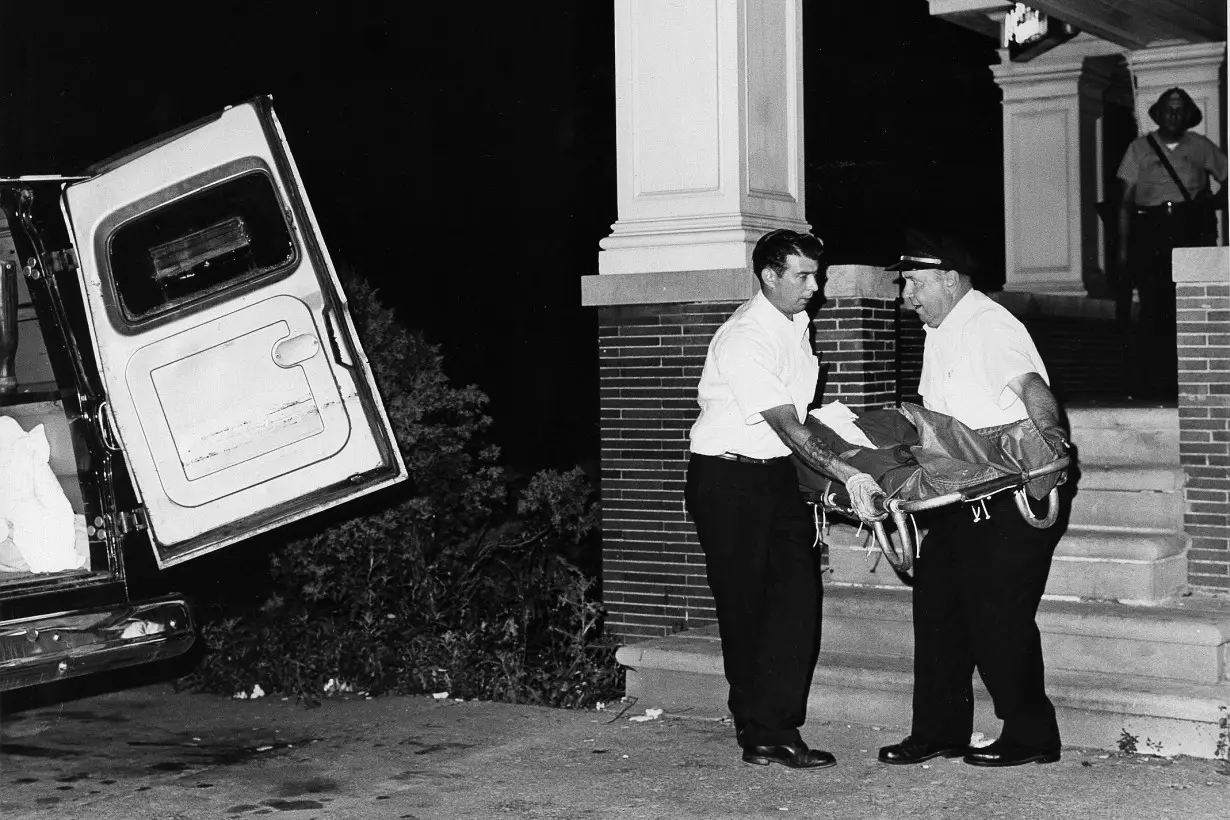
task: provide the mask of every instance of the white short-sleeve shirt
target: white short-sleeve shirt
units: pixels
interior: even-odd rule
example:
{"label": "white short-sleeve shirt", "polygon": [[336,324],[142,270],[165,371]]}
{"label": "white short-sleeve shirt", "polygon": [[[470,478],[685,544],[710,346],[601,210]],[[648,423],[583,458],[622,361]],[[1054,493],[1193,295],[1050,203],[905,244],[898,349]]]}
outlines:
{"label": "white short-sleeve shirt", "polygon": [[789,318],[772,305],[763,294],[759,293],[738,308],[715,334],[709,345],[697,394],[701,412],[690,433],[690,450],[706,456],[732,452],[755,458],[771,458],[789,455],[790,451],[760,414],[765,410],[792,403],[801,422],[814,397],[819,368],[808,334],[810,320],[804,311]]}
{"label": "white short-sleeve shirt", "polygon": [[925,327],[926,335],[919,391],[926,408],[952,416],[972,428],[994,427],[1028,418],[1024,403],[1008,386],[1018,376],[1034,372],[1050,385],[1047,371],[1027,330],[1009,311],[979,291],[971,290],[962,297],[937,328]]}

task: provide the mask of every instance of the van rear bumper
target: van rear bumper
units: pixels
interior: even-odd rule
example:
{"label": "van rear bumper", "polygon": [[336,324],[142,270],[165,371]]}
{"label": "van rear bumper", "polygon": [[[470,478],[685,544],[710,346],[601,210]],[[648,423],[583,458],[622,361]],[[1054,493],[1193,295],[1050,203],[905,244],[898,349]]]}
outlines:
{"label": "van rear bumper", "polygon": [[122,667],[150,662],[180,655],[191,647],[195,633],[189,609],[185,601],[178,598],[163,598],[89,610],[70,611],[0,622],[0,691],[35,685]]}

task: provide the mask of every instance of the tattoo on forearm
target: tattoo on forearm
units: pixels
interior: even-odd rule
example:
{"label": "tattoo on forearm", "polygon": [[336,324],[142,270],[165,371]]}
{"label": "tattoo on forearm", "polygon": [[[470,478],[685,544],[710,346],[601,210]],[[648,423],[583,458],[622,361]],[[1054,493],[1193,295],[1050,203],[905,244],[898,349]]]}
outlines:
{"label": "tattoo on forearm", "polygon": [[809,434],[798,441],[800,449],[799,455],[815,470],[833,475],[838,472],[837,466],[844,463],[836,455],[817,438]]}

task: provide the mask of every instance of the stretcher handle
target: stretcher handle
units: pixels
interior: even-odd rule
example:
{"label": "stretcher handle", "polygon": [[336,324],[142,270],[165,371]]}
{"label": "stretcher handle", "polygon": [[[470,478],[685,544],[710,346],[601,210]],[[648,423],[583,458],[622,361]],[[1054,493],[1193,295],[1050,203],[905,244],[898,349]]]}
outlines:
{"label": "stretcher handle", "polygon": [[1035,528],[1042,529],[1048,528],[1054,524],[1057,518],[1059,507],[1057,486],[1051,489],[1047,497],[1048,507],[1046,514],[1040,518],[1035,516],[1029,506],[1025,487],[1023,486],[1014,492],[1014,498],[1018,511],[1027,524]]}
{"label": "stretcher handle", "polygon": [[884,526],[883,521],[874,522],[872,528],[881,551],[896,571],[903,573],[908,572],[912,567],[915,549],[907,524],[905,516],[897,507],[896,499],[886,505],[882,499],[876,498],[877,508],[887,509],[892,516],[901,540],[900,550],[894,545]]}

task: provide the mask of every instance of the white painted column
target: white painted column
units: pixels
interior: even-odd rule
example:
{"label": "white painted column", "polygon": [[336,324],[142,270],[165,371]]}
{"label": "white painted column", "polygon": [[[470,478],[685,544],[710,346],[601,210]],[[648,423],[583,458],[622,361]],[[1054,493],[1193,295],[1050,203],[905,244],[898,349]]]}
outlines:
{"label": "white painted column", "polygon": [[1102,289],[1100,230],[1096,208],[1101,192],[1099,169],[1103,96],[1120,62],[1117,47],[1084,35],[1027,63],[1009,63],[1006,50],[1001,51],[1001,64],[991,68],[1003,94],[1006,291],[1079,296]]}
{"label": "white painted column", "polygon": [[741,298],[751,294],[753,283],[748,268],[752,246],[766,230],[782,227],[805,231],[802,56],[802,0],[615,0],[615,27],[618,220],[600,244],[599,276],[583,279],[584,304],[684,301]]}

